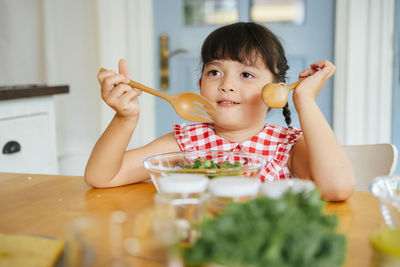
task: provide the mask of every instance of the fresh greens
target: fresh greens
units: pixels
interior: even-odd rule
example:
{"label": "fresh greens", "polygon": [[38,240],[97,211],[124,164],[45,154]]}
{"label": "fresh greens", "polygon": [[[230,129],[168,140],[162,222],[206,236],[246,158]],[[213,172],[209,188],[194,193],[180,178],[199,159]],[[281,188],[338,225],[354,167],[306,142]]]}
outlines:
{"label": "fresh greens", "polygon": [[190,164],[184,166],[185,169],[218,169],[231,168],[240,167],[243,165],[238,161],[237,161],[233,164],[228,161],[226,161],[221,164],[216,163],[212,160],[206,159],[203,161],[200,160],[202,159],[195,159],[192,165],[188,165]]}
{"label": "fresh greens", "polygon": [[215,263],[230,267],[237,266],[243,267],[290,266],[302,267],[309,266],[340,266],[344,260],[346,248],[346,240],[344,235],[338,234],[335,230],[338,222],[336,215],[323,215],[323,207],[325,202],[321,199],[318,191],[314,190],[308,193],[294,193],[290,191],[278,199],[258,198],[245,203],[231,203],[227,205],[225,211],[215,218],[205,218],[198,224],[193,226],[201,233],[199,238],[191,248],[182,249],[182,257],[188,266],[200,266],[207,263]]}
{"label": "fresh greens", "polygon": [[242,167],[243,165],[238,161],[237,161],[233,164],[228,161],[226,161],[221,164],[216,163],[212,160],[206,159],[203,161],[200,159],[195,159],[192,165],[187,164],[183,168],[183,170],[188,170],[190,173],[190,170],[196,170],[194,171],[201,170],[217,170],[219,171],[213,171],[207,172],[207,176],[211,179],[216,177],[225,176],[235,176],[233,175],[241,176],[243,172],[239,171],[233,171],[229,170],[225,171],[221,171],[219,170],[227,169]]}

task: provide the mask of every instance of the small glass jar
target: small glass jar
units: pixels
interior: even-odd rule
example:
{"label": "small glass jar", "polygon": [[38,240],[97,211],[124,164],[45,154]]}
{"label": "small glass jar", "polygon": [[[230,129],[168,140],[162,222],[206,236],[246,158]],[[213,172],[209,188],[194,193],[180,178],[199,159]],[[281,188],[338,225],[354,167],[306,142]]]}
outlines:
{"label": "small glass jar", "polygon": [[164,177],[159,180],[159,188],[160,192],[154,196],[155,206],[155,211],[156,217],[153,221],[153,231],[162,230],[165,226],[165,219],[159,219],[162,218],[173,218],[174,229],[176,230],[177,238],[184,241],[191,242],[193,239],[195,234],[191,229],[191,223],[201,220],[206,215],[206,203],[209,199],[209,195],[206,191],[209,180],[206,176],[194,174],[171,174],[171,175]]}
{"label": "small glass jar", "polygon": [[370,240],[373,250],[371,257],[371,262],[370,267],[391,267],[400,266],[400,228],[382,228],[375,231],[371,236]]}
{"label": "small glass jar", "polygon": [[227,177],[215,178],[210,181],[208,188],[211,195],[210,200],[208,204],[208,209],[213,215],[217,215],[224,209],[226,204],[230,202],[245,202],[257,197],[259,192],[260,182],[258,179],[254,179],[239,177]]}

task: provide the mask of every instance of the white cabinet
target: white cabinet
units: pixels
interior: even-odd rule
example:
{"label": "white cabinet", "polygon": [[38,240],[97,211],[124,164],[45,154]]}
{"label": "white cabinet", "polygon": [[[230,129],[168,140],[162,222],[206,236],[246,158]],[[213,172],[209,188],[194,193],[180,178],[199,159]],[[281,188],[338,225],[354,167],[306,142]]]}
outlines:
{"label": "white cabinet", "polygon": [[56,139],[55,126],[54,101],[53,96],[45,96],[24,98],[5,100],[0,100],[0,172],[42,173],[49,174],[57,174],[58,171],[57,160]]}

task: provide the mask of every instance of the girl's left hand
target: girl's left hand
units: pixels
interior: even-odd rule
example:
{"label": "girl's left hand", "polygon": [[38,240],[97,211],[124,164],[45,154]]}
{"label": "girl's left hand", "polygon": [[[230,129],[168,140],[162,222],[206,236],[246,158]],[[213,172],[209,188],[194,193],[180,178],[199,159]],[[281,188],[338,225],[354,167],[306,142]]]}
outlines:
{"label": "girl's left hand", "polygon": [[304,79],[294,90],[293,95],[293,99],[295,102],[299,101],[303,99],[308,99],[312,98],[314,100],[320,92],[329,78],[335,73],[336,68],[330,61],[326,60],[322,60],[311,64],[309,68],[303,71],[299,74],[299,79]]}

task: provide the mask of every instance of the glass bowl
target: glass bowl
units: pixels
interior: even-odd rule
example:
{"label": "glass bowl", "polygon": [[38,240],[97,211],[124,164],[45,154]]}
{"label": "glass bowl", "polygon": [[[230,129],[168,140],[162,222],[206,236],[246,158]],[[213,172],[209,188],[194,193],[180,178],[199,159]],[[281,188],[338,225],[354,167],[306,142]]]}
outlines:
{"label": "glass bowl", "polygon": [[[178,152],[159,154],[146,158],[143,162],[144,167],[149,171],[152,180],[157,190],[159,190],[158,181],[162,177],[173,174],[195,174],[204,175],[210,178],[225,176],[238,176],[248,178],[258,178],[261,170],[266,165],[266,158],[259,155],[242,152],[238,152],[215,150],[208,150],[200,151]],[[196,159],[200,159],[202,163],[205,160],[211,160],[217,164],[223,164],[224,162],[228,162],[232,165],[237,162],[241,162],[241,166],[229,166],[227,167],[207,169],[203,166],[197,169],[185,168],[185,166],[194,164]]]}
{"label": "glass bowl", "polygon": [[400,227],[400,175],[394,175],[392,176],[383,176],[375,178],[372,182],[370,186],[370,191],[379,201],[380,208],[384,219],[387,225],[393,228]]}

